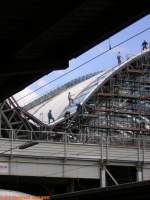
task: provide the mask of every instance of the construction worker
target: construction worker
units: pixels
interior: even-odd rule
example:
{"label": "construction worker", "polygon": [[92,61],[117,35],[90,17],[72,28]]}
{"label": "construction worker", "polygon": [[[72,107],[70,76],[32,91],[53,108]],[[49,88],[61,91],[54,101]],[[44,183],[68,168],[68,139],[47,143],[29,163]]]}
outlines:
{"label": "construction worker", "polygon": [[55,121],[53,115],[52,116],[52,112],[53,111],[49,110],[48,115],[48,121],[49,125],[52,119],[53,123]]}
{"label": "construction worker", "polygon": [[142,50],[144,50],[148,48],[148,43],[145,39],[142,44]]}
{"label": "construction worker", "polygon": [[123,58],[120,53],[119,51],[117,55],[118,65],[120,65],[122,61],[120,60]]}
{"label": "construction worker", "polygon": [[76,104],[77,108],[77,112],[80,114],[82,114],[83,110],[82,105],[79,103]]}
{"label": "construction worker", "polygon": [[69,91],[68,96],[69,105],[70,105],[75,101],[73,101],[71,93]]}
{"label": "construction worker", "polygon": [[64,115],[64,118],[69,118],[70,116],[70,112],[68,111],[66,111]]}

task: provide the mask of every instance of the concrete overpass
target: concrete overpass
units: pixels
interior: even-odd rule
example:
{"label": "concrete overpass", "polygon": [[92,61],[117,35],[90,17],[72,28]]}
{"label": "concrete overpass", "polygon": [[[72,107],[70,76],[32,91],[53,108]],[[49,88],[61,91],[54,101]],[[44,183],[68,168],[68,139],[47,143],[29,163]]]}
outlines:
{"label": "concrete overpass", "polygon": [[131,139],[125,138],[116,139],[115,137],[107,138],[101,138],[98,143],[93,142],[87,143],[82,142],[78,143],[73,143],[67,138],[67,134],[64,134],[64,141],[54,142],[48,138],[44,141],[37,141],[40,142],[36,145],[23,150],[16,148],[28,141],[15,139],[7,139],[1,138],[0,141],[0,174],[3,175],[24,176],[47,177],[53,178],[90,179],[99,179],[101,182],[101,186],[104,187],[107,185],[106,175],[110,178],[114,184],[119,184],[115,176],[115,174],[111,173],[111,168],[116,167],[130,167],[136,170],[136,181],[148,180],[150,177],[150,138],[135,138]]}

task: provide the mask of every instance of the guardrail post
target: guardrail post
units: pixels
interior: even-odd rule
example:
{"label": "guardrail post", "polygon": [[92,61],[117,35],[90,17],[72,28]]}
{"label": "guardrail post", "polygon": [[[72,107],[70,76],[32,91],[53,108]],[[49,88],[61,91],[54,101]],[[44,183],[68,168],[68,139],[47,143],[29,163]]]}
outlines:
{"label": "guardrail post", "polygon": [[100,149],[101,147],[101,161],[103,164],[103,134],[101,134],[101,144],[100,142],[101,146]]}
{"label": "guardrail post", "polygon": [[49,138],[49,132],[46,132],[46,139],[48,142]]}
{"label": "guardrail post", "polygon": [[108,152],[109,148],[108,150],[109,146],[108,147],[109,139],[109,135],[107,135],[106,138],[106,158],[107,162],[109,157],[108,156]]}
{"label": "guardrail post", "polygon": [[139,164],[140,160],[140,134],[138,135],[137,148],[137,161]]}
{"label": "guardrail post", "polygon": [[10,149],[11,157],[13,153],[13,142],[14,134],[14,130],[12,130],[11,133],[11,138]]}
{"label": "guardrail post", "polygon": [[14,134],[14,130],[11,130],[10,144],[10,151],[9,164],[9,175],[11,175],[11,162],[13,154],[13,140]]}
{"label": "guardrail post", "polygon": [[143,157],[142,160],[144,164],[145,156],[145,140],[142,136],[142,148],[143,150],[142,155]]}
{"label": "guardrail post", "polygon": [[30,139],[32,142],[33,138],[33,134],[31,130],[31,137]]}
{"label": "guardrail post", "polygon": [[62,175],[64,178],[65,174],[65,162],[67,158],[67,133],[65,133],[67,132],[63,133],[63,137],[64,147],[64,156],[62,170]]}
{"label": "guardrail post", "polygon": [[64,157],[66,160],[67,154],[67,133],[65,131],[64,136]]}

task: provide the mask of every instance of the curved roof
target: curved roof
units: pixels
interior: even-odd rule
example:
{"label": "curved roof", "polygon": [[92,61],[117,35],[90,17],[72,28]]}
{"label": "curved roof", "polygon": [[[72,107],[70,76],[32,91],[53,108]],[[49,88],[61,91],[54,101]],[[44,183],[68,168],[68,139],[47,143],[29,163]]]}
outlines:
{"label": "curved roof", "polygon": [[[148,49],[130,58],[120,65],[118,65],[106,71],[101,72],[98,74],[64,91],[53,98],[42,103],[28,111],[46,124],[48,124],[47,116],[48,110],[52,110],[53,117],[55,118],[55,122],[54,122],[50,124],[55,124],[63,120],[64,112],[68,111],[72,114],[76,112],[76,105],[77,103],[84,104],[94,92],[108,80],[108,79],[119,71],[125,68],[135,59],[139,59],[142,55],[147,54],[150,50]],[[68,100],[68,95],[69,91],[72,95],[72,97],[74,101],[70,106]]]}
{"label": "curved roof", "polygon": [[[87,86],[92,84],[100,75],[101,73],[92,77],[87,80],[83,81],[80,83],[72,87],[67,89],[56,96],[40,104],[29,110],[28,111],[36,117],[43,121],[44,123],[48,123],[47,116],[48,111],[52,109],[52,113],[55,119],[56,120],[60,119],[63,114],[65,111],[66,110],[70,110],[70,109],[75,112],[74,107],[76,107],[76,103],[80,103],[80,100],[77,99],[80,93],[81,94],[85,90]],[[68,95],[69,91],[71,93],[72,97],[74,100],[74,104],[70,106],[69,107]]]}

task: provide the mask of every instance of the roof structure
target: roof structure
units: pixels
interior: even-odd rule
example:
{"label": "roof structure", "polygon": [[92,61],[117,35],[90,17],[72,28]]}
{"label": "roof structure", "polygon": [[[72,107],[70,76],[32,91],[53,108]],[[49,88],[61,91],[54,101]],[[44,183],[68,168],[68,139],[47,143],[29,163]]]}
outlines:
{"label": "roof structure", "polygon": [[[58,138],[59,133],[66,132],[73,135],[73,140],[78,141],[87,140],[83,142],[97,142],[99,141],[95,138],[100,135],[111,135],[118,138],[118,135],[128,137],[140,134],[149,136],[150,130],[150,49],[147,49],[129,58],[124,62],[106,71],[100,72],[87,79],[76,84],[71,87],[67,87],[60,92],[49,98],[45,98],[33,107],[34,103],[32,105],[31,109],[24,110],[26,109],[18,105],[17,101],[12,97],[10,98],[1,105],[2,123],[2,128],[19,129],[17,132],[16,137],[21,138],[28,138],[31,136],[25,131],[54,131]],[[49,120],[48,115],[50,109],[52,112],[52,120]],[[9,136],[9,131],[3,131],[1,135]],[[69,91],[73,100],[69,102],[68,96]],[[89,138],[88,139],[80,137],[80,132]],[[41,132],[40,137],[46,137]],[[38,137],[35,133],[35,137]]]}
{"label": "roof structure", "polygon": [[[88,85],[90,85],[95,81],[97,80],[101,73],[92,77],[87,80],[83,81],[80,83],[72,87],[65,90],[57,95],[53,98],[42,103],[29,110],[28,111],[36,117],[43,121],[44,123],[48,124],[47,117],[48,111],[52,109],[52,113],[55,119],[55,124],[57,120],[61,118],[66,111],[71,111],[72,113],[75,112],[76,106],[76,104],[81,102],[81,98],[80,100],[79,97],[80,93],[82,96],[82,92],[86,89]],[[69,106],[68,95],[69,91],[71,93],[73,100],[74,98],[74,102],[73,104]]]}
{"label": "roof structure", "polygon": [[[80,83],[60,93],[53,98],[42,103],[27,111],[29,112],[46,124],[48,124],[47,115],[49,110],[52,110],[52,113],[55,120],[52,124],[54,124],[58,123],[62,120],[63,120],[65,112],[69,111],[71,115],[75,113],[77,108],[77,104],[85,104],[86,102],[98,89],[100,87],[113,76],[131,64],[129,63],[135,60],[137,60],[142,56],[150,52],[150,50],[148,49],[136,55],[131,57],[123,63],[112,68],[106,71],[101,72],[87,80],[83,81]],[[73,104],[72,102],[69,106],[68,95],[69,91],[71,93],[73,100]]]}

